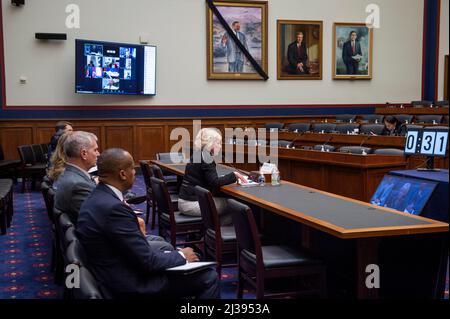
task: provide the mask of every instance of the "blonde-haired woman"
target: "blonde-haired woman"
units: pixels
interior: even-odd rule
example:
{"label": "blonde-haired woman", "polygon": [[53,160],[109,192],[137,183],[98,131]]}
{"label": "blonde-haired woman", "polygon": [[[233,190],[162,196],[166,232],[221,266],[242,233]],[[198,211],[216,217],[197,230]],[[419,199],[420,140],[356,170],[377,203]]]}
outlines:
{"label": "blonde-haired woman", "polygon": [[68,131],[59,137],[55,150],[52,155],[50,159],[50,167],[48,170],[47,174],[54,184],[62,173],[64,172],[67,159],[63,149],[63,146],[68,136],[72,135],[72,131]]}
{"label": "blonde-haired woman", "polygon": [[194,141],[194,150],[192,158],[186,167],[185,173],[179,194],[178,206],[180,213],[192,216],[201,216],[200,208],[195,193],[195,186],[199,186],[209,190],[213,195],[217,210],[220,216],[221,225],[227,225],[231,224],[231,215],[226,213],[226,207],[227,203],[226,199],[219,196],[221,186],[234,183],[239,180],[244,183],[246,182],[243,176],[237,172],[232,172],[226,175],[219,177],[217,173],[214,157],[220,153],[222,146],[222,136],[216,129],[208,128],[203,128],[197,135]]}

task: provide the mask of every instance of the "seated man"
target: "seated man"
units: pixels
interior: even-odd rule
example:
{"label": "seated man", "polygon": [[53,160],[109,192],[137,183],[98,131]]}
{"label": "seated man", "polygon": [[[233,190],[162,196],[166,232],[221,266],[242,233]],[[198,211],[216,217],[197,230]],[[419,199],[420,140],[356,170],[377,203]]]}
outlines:
{"label": "seated man", "polygon": [[150,245],[140,230],[138,221],[132,209],[122,201],[122,193],[132,187],[135,177],[134,161],[129,153],[121,149],[109,149],[101,154],[97,163],[100,183],[82,205],[78,220],[77,235],[86,252],[91,270],[98,281],[101,289],[106,292],[114,298],[159,297],[171,297],[194,296],[201,298],[219,298],[220,294],[217,273],[212,269],[203,270],[190,275],[178,276],[168,276],[164,273],[165,269],[185,264],[185,263],[198,261],[198,257],[191,248],[185,248],[178,251],[162,251]]}
{"label": "seated man", "polygon": [[64,173],[58,179],[55,186],[55,208],[63,212],[68,214],[72,222],[75,226],[77,222],[78,213],[82,203],[95,187],[96,185],[87,171],[96,165],[98,154],[99,156],[97,141],[97,137],[91,133],[81,131],[77,131],[68,136],[64,144],[63,149],[67,159]]}

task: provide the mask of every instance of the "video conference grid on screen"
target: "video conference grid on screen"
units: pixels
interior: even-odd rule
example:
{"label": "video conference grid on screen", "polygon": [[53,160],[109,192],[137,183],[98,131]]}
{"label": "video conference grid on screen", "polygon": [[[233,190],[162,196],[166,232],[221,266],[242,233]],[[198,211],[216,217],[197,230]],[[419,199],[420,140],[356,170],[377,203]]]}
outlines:
{"label": "video conference grid on screen", "polygon": [[370,203],[383,207],[391,208],[400,211],[416,215],[420,215],[434,190],[437,184],[434,182],[402,177],[389,175],[385,176],[372,197]]}
{"label": "video conference grid on screen", "polygon": [[77,69],[76,92],[81,93],[108,94],[141,95],[155,95],[155,55],[156,48],[149,46],[137,46],[115,43],[98,42],[77,40]]}

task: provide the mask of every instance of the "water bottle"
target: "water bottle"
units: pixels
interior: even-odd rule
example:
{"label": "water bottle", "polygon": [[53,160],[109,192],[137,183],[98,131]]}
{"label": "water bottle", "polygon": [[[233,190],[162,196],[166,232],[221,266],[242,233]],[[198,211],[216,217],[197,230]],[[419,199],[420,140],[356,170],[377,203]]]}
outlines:
{"label": "water bottle", "polygon": [[271,179],[271,184],[272,186],[276,186],[280,185],[280,177],[278,169],[275,168],[272,172]]}
{"label": "water bottle", "polygon": [[260,174],[258,177],[258,184],[261,186],[265,186],[265,178],[263,174]]}

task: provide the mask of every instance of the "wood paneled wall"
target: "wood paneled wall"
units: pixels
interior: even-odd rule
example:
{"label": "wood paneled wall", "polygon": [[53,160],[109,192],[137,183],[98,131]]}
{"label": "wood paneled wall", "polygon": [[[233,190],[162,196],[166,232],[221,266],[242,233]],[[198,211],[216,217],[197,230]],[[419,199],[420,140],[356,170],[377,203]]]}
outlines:
{"label": "wood paneled wall", "polygon": [[[157,153],[168,151],[177,141],[170,141],[170,134],[174,128],[186,128],[192,136],[192,119],[182,118],[158,118],[156,119],[101,119],[89,120],[79,119],[69,120],[73,125],[75,130],[81,130],[94,133],[99,139],[100,150],[114,147],[118,147],[128,150],[133,156],[136,162],[143,159],[155,159]],[[17,147],[21,145],[48,143],[54,132],[54,126],[57,120],[0,120],[0,144],[3,148],[6,159],[19,159]],[[318,121],[325,119],[333,119],[334,116],[293,116],[287,117],[227,118],[215,118],[195,119],[202,120],[202,127],[214,127],[219,129],[223,132],[226,127],[260,127],[269,122],[279,122],[288,123]]]}

